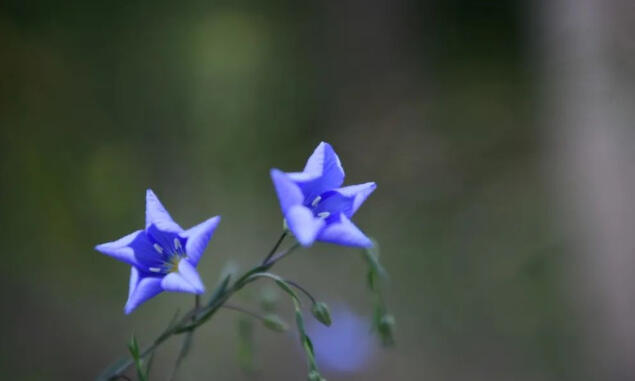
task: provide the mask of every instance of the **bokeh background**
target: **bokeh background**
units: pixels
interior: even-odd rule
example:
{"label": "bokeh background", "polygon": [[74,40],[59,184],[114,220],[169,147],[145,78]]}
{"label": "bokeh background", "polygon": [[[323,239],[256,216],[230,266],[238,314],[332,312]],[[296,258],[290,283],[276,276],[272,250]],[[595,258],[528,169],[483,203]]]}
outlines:
{"label": "bokeh background", "polygon": [[[329,141],[341,157],[349,184],[375,180],[379,187],[356,216],[357,224],[381,243],[381,261],[392,276],[385,289],[388,306],[397,318],[396,347],[383,350],[365,328],[373,303],[365,287],[365,267],[358,250],[319,244],[284,261],[276,271],[303,284],[347,320],[332,338],[346,341],[332,350],[342,356],[357,356],[353,367],[321,366],[330,380],[633,380],[635,355],[634,162],[635,10],[630,2],[591,0],[521,1],[308,1],[59,2],[6,0],[0,6],[0,186],[1,297],[0,378],[10,380],[87,380],[121,354],[133,331],[143,345],[167,324],[176,308],[187,309],[192,303],[190,295],[162,294],[126,317],[123,313],[130,268],[92,250],[95,244],[115,239],[144,225],[144,189],[152,188],[181,225],[189,226],[218,213],[224,217],[199,267],[209,290],[224,272],[247,268],[263,257],[281,231],[281,217],[268,169],[298,170],[319,141]],[[293,334],[277,334],[254,326],[253,370],[242,371],[236,355],[244,352],[235,311],[223,311],[196,334],[194,345],[178,376],[184,380],[304,380],[304,361]],[[166,380],[180,343],[178,337],[158,351],[152,376]],[[236,304],[258,308],[260,296],[274,292],[262,283],[237,297]],[[280,297],[280,314],[292,322],[287,302]],[[321,348],[328,346],[327,333],[319,331]]]}

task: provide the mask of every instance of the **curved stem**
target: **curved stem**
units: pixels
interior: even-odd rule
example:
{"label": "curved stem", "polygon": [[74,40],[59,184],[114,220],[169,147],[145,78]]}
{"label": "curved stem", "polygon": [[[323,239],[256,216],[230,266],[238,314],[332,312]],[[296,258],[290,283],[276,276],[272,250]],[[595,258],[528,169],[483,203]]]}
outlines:
{"label": "curved stem", "polygon": [[[191,310],[176,324],[172,325],[156,338],[153,343],[142,352],[139,357],[144,358],[152,353],[165,341],[172,336],[183,333],[190,335],[193,331],[213,316],[218,309],[223,306],[228,299],[250,282],[254,280],[253,275],[267,270],[280,260],[293,252],[300,245],[296,243],[287,249],[277,253],[274,252],[280,245],[287,234],[286,230],[280,237],[261,265],[256,266],[241,276],[229,289],[225,289],[218,295],[205,307],[200,308],[200,299],[196,299],[195,307]],[[107,379],[113,379],[122,376],[123,372],[133,363],[132,359],[128,359],[116,368],[116,370],[107,374]]]}
{"label": "curved stem", "polygon": [[299,290],[304,294],[311,300],[312,304],[316,304],[317,301],[316,300],[309,291],[297,283],[293,281],[287,280],[285,278],[286,283],[287,283],[292,286]]}
{"label": "curved stem", "polygon": [[265,317],[255,312],[242,307],[226,303],[222,305],[222,309],[223,308],[231,310],[245,314],[254,318],[261,321],[266,321]]}

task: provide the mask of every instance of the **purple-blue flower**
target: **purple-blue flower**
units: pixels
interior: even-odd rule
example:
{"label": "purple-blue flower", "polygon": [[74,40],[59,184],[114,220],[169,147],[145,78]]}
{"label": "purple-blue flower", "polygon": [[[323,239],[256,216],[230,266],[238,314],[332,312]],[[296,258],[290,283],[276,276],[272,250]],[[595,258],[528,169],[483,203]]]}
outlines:
{"label": "purple-blue flower", "polygon": [[303,246],[310,246],[316,240],[349,246],[366,247],[372,246],[372,242],[350,219],[365,200],[376,189],[376,184],[372,182],[356,185],[341,187],[345,176],[343,168],[337,155],[328,143],[321,142],[309,158],[302,172],[283,172],[277,169],[271,169],[271,175],[285,220],[289,229]]}
{"label": "purple-blue flower", "polygon": [[328,372],[349,373],[362,372],[369,364],[376,351],[375,341],[371,333],[371,325],[369,321],[359,316],[343,305],[334,305],[332,309],[332,324],[329,328],[314,320],[309,321],[307,325],[307,331],[313,342],[316,359],[321,368]]}
{"label": "purple-blue flower", "polygon": [[182,229],[171,217],[152,190],[148,189],[146,196],[146,227],[142,230],[138,230],[115,241],[97,245],[96,250],[132,266],[130,279],[128,299],[124,309],[125,314],[129,314],[141,304],[163,291],[182,292],[200,294],[204,292],[205,288],[196,269],[198,263],[220,220],[220,216],[213,217],[187,230]]}

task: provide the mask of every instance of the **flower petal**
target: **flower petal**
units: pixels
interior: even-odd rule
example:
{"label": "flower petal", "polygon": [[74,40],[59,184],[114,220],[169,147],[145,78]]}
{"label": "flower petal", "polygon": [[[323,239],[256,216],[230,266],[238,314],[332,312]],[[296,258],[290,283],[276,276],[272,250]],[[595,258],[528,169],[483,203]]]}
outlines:
{"label": "flower petal", "polygon": [[319,233],[318,240],[322,241],[346,246],[363,247],[371,247],[373,242],[343,214],[340,214],[340,221],[328,225]]}
{"label": "flower petal", "polygon": [[325,223],[323,219],[314,217],[312,211],[306,207],[297,205],[290,208],[288,212],[285,216],[287,221],[287,225],[298,241],[304,246],[311,246],[320,230],[324,227]]}
{"label": "flower petal", "polygon": [[185,231],[183,235],[187,240],[185,248],[188,260],[195,266],[197,265],[214,232],[220,221],[220,216],[215,216]]}
{"label": "flower petal", "polygon": [[115,241],[96,245],[94,249],[104,254],[131,265],[136,265],[137,263],[134,250],[129,246],[140,234],[145,235],[144,230],[138,230]]}
{"label": "flower petal", "polygon": [[301,205],[304,201],[304,197],[300,188],[283,172],[277,169],[272,169],[270,173],[280,204],[283,214],[286,214],[290,207],[296,205]]}
{"label": "flower petal", "polygon": [[339,187],[343,182],[345,174],[339,158],[333,149],[331,145],[325,142],[321,142],[316,148],[308,160],[303,171],[304,172],[316,177],[321,176],[327,184],[329,189]]}
{"label": "flower petal", "polygon": [[149,271],[149,268],[162,266],[165,260],[167,253],[163,253],[156,249],[153,241],[148,233],[144,231],[142,231],[128,244],[134,254],[136,266],[140,268],[143,271]]}
{"label": "flower petal", "polygon": [[170,273],[163,278],[161,282],[161,286],[165,291],[201,294],[206,290],[195,268],[190,264],[188,260],[180,260],[178,267],[178,272],[174,272]]}
{"label": "flower petal", "polygon": [[146,193],[146,229],[153,225],[155,225],[159,230],[180,233],[183,229],[175,222],[174,222],[170,215],[157,197],[151,189],[148,189]]}
{"label": "flower petal", "polygon": [[309,204],[318,196],[324,192],[341,186],[344,180],[345,175],[339,159],[331,146],[327,143],[321,142],[307,161],[303,172],[287,173],[290,179],[294,181],[302,190],[305,197],[304,200],[305,205]]}
{"label": "flower petal", "polygon": [[129,295],[128,300],[124,308],[125,314],[129,314],[144,302],[162,292],[163,290],[161,286],[161,278],[155,277],[140,277],[138,270],[134,267],[132,267],[131,271]]}
{"label": "flower petal", "polygon": [[367,183],[355,185],[348,186],[336,189],[335,191],[345,196],[354,197],[351,215],[354,214],[366,199],[376,188],[376,182],[367,182]]}

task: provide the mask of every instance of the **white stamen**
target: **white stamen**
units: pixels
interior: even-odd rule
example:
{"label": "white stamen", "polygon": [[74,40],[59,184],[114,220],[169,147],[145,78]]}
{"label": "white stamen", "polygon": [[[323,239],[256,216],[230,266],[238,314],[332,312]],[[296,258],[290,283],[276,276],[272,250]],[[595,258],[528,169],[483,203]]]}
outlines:
{"label": "white stamen", "polygon": [[156,267],[153,267],[149,268],[149,271],[156,273],[160,272],[161,270],[160,268]]}
{"label": "white stamen", "polygon": [[159,244],[155,243],[154,244],[153,246],[156,251],[160,254],[164,253],[162,248]]}
{"label": "white stamen", "polygon": [[316,207],[321,200],[322,199],[321,196],[317,196],[312,202],[312,204],[311,202],[312,207]]}
{"label": "white stamen", "polygon": [[326,212],[321,212],[316,215],[320,218],[326,218],[330,216],[330,212],[328,212],[324,211]]}
{"label": "white stamen", "polygon": [[174,238],[174,246],[177,251],[181,249],[181,243],[179,239],[178,238]]}

